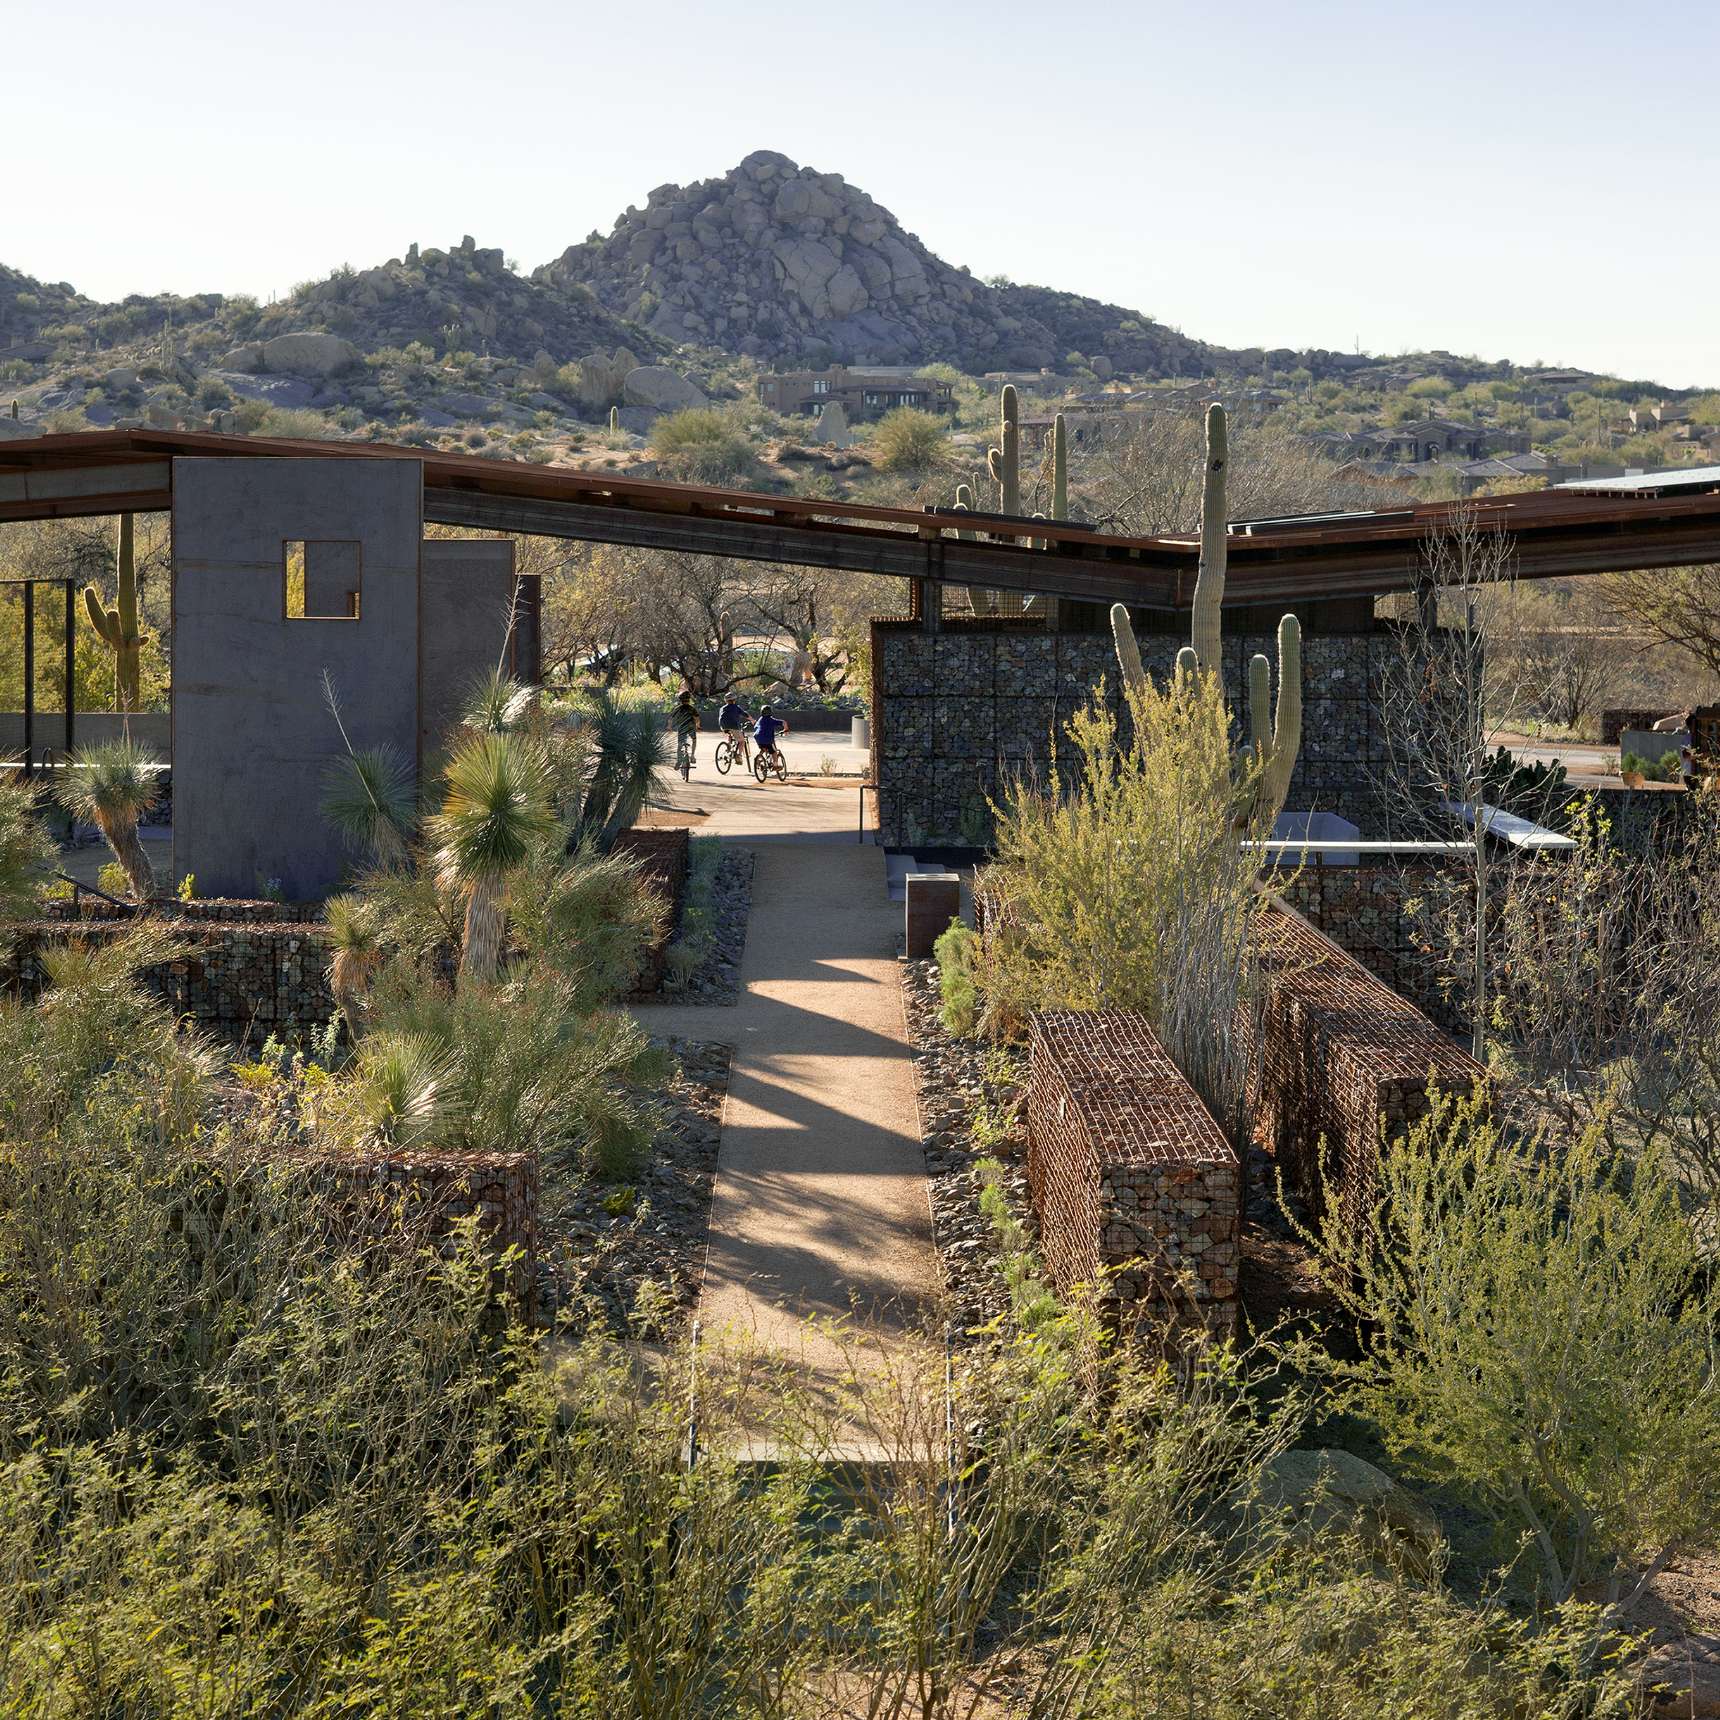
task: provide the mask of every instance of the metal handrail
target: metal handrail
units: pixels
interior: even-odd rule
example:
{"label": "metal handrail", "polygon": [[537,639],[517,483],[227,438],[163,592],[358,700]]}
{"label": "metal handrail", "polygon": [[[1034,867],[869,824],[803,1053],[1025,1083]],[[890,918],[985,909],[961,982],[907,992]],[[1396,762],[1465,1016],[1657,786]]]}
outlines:
{"label": "metal handrail", "polygon": [[62,871],[55,871],[54,877],[71,885],[73,890],[74,909],[81,908],[81,894],[87,893],[111,905],[133,911],[137,905],[112,896],[99,888],[72,877]]}

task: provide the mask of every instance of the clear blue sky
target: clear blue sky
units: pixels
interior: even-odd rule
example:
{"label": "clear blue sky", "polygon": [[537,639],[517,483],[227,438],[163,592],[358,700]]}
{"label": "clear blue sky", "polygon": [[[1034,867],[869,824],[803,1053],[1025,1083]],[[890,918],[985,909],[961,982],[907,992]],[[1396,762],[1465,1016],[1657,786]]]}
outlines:
{"label": "clear blue sky", "polygon": [[0,260],[103,298],[150,290],[286,291],[296,280],[471,234],[533,268],[659,185],[719,174],[754,148],[772,148],[864,187],[947,260],[1102,297],[1227,344],[1450,350],[1585,366],[1682,385],[1720,385],[1719,3],[1682,0],[1634,10],[1611,1],[1350,0],[1073,0],[881,1],[818,7],[759,0],[474,0],[119,3],[0,0],[0,70],[10,162],[0,206]]}

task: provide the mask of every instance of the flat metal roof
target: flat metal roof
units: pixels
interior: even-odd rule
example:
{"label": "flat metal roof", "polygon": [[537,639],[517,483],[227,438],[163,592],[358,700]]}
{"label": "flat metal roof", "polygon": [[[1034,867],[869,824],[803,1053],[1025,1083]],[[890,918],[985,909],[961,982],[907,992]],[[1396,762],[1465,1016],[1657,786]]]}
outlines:
{"label": "flat metal roof", "polygon": [[[173,461],[185,457],[411,459],[422,466],[425,519],[437,523],[882,574],[1167,609],[1190,604],[1198,562],[1198,536],[1124,537],[1070,522],[1033,521],[1030,538],[958,538],[960,515],[731,490],[368,442],[312,441],[146,430],[116,429],[0,442],[0,522],[170,509]],[[1675,490],[1549,490],[1356,514],[1254,523],[1230,539],[1226,604],[1280,603],[1411,590],[1421,577],[1424,543],[1462,511],[1511,536],[1516,577],[1534,578],[1720,561],[1720,471],[1711,485],[1686,472]]]}

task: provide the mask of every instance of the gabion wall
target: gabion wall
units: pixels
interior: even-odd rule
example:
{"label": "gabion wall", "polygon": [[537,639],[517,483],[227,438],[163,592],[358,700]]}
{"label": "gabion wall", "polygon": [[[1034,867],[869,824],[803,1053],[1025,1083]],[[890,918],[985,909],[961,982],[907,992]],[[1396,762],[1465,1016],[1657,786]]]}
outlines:
{"label": "gabion wall", "polygon": [[[1114,651],[1108,634],[1061,633],[949,623],[936,634],[903,619],[873,621],[873,758],[882,841],[891,848],[982,847],[992,839],[992,820],[987,803],[1012,776],[1047,769],[1053,729],[1062,730],[1102,679],[1113,711],[1124,712]],[[1335,812],[1368,829],[1376,823],[1374,787],[1385,767],[1376,691],[1395,644],[1388,633],[1312,634],[1303,641],[1304,738],[1288,801],[1290,807]],[[1277,667],[1276,640],[1263,637],[1232,637],[1224,641],[1224,675],[1233,711],[1245,709],[1245,664],[1258,651]],[[1155,677],[1169,677],[1183,634],[1143,634],[1140,638],[1143,661]]]}
{"label": "gabion wall", "polygon": [[630,828],[621,832],[613,852],[636,862],[646,880],[666,899],[666,916],[663,934],[646,954],[644,968],[636,988],[638,997],[655,994],[661,986],[667,949],[677,930],[684,900],[690,853],[690,833],[686,827],[670,828]]}
{"label": "gabion wall", "polygon": [[[1429,1091],[1466,1094],[1486,1081],[1485,1071],[1422,1013],[1296,914],[1274,907],[1260,921],[1265,994],[1251,1088],[1251,1109],[1291,1188],[1317,1209],[1328,1186],[1348,1227],[1364,1226],[1375,1204],[1380,1139],[1400,1133],[1427,1111]],[[1324,1185],[1320,1170],[1322,1143],[1326,1157]]]}
{"label": "gabion wall", "polygon": [[[181,1017],[233,1044],[257,1044],[272,1032],[287,1041],[321,1031],[335,1011],[327,975],[330,955],[318,925],[302,921],[225,923],[193,916],[169,927],[191,949],[184,958],[142,969],[140,981]],[[15,924],[0,930],[0,988],[31,999],[47,984],[40,953],[74,936],[103,941],[121,935],[131,924],[129,916],[69,921],[52,919]]]}
{"label": "gabion wall", "polygon": [[428,1155],[304,1156],[294,1162],[329,1199],[335,1219],[363,1237],[399,1236],[408,1247],[433,1247],[446,1256],[453,1252],[457,1226],[474,1216],[487,1253],[499,1263],[510,1253],[496,1286],[509,1294],[523,1315],[530,1317],[536,1309],[539,1253],[538,1212],[541,1173],[535,1152]]}
{"label": "gabion wall", "polygon": [[1089,1285],[1109,1319],[1167,1335],[1188,1324],[1227,1332],[1234,1324],[1239,1273],[1240,1169],[1239,1156],[1139,1014],[1126,1011],[1040,1013],[1032,1022],[1028,1100],[1028,1176],[1047,1268],[1061,1294]]}

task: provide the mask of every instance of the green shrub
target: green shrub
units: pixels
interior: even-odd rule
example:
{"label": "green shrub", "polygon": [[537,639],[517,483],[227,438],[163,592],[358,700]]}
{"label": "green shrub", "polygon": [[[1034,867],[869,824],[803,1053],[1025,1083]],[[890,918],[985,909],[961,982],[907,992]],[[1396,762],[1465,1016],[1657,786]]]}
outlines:
{"label": "green shrub", "polygon": [[1098,696],[1074,717],[1043,784],[1024,777],[1008,785],[996,814],[996,863],[981,872],[975,886],[996,904],[997,935],[987,940],[983,981],[987,1029],[1006,1036],[1020,1032],[1036,1009],[1139,1009],[1216,1117],[1234,1123],[1245,1066],[1244,1034],[1233,1031],[1252,992],[1252,924],[1262,909],[1254,866],[1236,838],[1254,800],[1255,770],[1233,770],[1228,715],[1215,677],[1203,675],[1128,688],[1128,732]]}
{"label": "green shrub", "polygon": [[[0,780],[0,917],[26,914],[34,903],[36,891],[58,859],[58,848],[37,816],[34,790],[22,783]],[[121,892],[127,887],[122,873]]]}
{"label": "green shrub", "polygon": [[1427,1477],[1459,1490],[1496,1521],[1517,1528],[1540,1567],[1543,1594],[1556,1605],[1597,1579],[1615,1603],[1680,1545],[1711,1545],[1720,1514],[1720,1354],[1720,1284],[1682,1207],[1676,1166],[1659,1156],[1629,1166],[1607,1156],[1598,1129],[1571,1140],[1514,1142],[1476,1099],[1436,1101],[1431,1113],[1380,1155],[1379,1204],[1360,1234],[1346,1226],[1342,1200],[1331,1194],[1314,1240],[1338,1292],[1375,1335],[1360,1360],[1333,1365],[1346,1405],[1375,1425],[1388,1450]]}
{"label": "green shrub", "polygon": [[945,1030],[955,1037],[965,1037],[973,1032],[977,1021],[978,993],[975,974],[979,939],[961,919],[955,919],[934,943],[934,956],[938,964],[940,993],[942,1001],[940,1017]]}
{"label": "green shrub", "polygon": [[722,443],[731,438],[733,431],[728,418],[716,408],[690,407],[664,415],[652,425],[650,434],[651,446],[658,457],[665,459],[685,454],[695,449]]}
{"label": "green shrub", "polygon": [[907,473],[923,472],[940,458],[945,448],[946,423],[937,416],[909,407],[900,407],[885,415],[878,423],[871,438],[877,464],[886,470]]}

